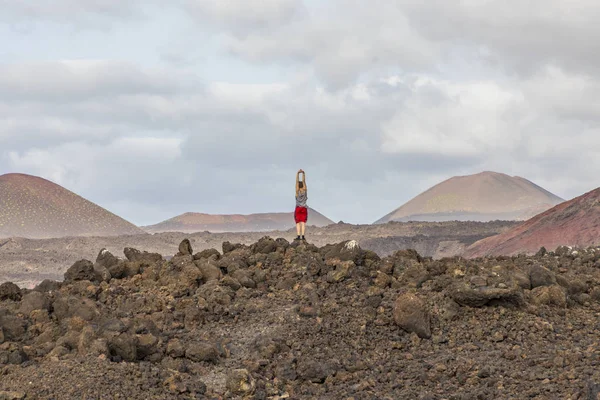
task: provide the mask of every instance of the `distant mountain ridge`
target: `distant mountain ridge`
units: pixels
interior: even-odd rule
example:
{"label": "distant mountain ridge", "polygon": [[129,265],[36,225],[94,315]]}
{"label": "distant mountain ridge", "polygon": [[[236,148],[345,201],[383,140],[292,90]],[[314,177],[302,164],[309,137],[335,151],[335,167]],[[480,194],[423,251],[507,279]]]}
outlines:
{"label": "distant mountain ridge", "polygon": [[489,255],[502,255],[531,254],[537,252],[542,246],[549,250],[554,250],[558,247],[564,245],[578,247],[584,247],[600,245],[600,187],[583,195],[569,201],[560,204],[501,234],[484,239],[475,243],[466,250],[465,257],[477,257]]}
{"label": "distant mountain ridge", "polygon": [[[191,233],[205,231],[216,232],[255,232],[277,230],[287,230],[294,227],[295,223],[293,217],[293,213],[261,213],[244,215],[240,214],[222,215],[188,212],[159,223],[154,225],[142,227],[145,231],[150,233],[171,232],[178,232]],[[309,209],[308,221],[307,225],[311,225],[321,227],[335,223],[333,221],[313,209]]]}
{"label": "distant mountain ridge", "polygon": [[23,174],[6,174],[0,176],[0,238],[13,237],[22,237],[35,239],[71,236],[110,236],[142,234],[144,231],[120,217],[68,190],[54,183],[39,177]]}
{"label": "distant mountain ridge", "polygon": [[455,220],[462,221],[525,220],[560,203],[564,200],[530,181],[518,176],[513,177],[497,172],[486,171],[478,174],[453,177],[432,187],[374,223],[384,223],[392,221],[446,221]]}

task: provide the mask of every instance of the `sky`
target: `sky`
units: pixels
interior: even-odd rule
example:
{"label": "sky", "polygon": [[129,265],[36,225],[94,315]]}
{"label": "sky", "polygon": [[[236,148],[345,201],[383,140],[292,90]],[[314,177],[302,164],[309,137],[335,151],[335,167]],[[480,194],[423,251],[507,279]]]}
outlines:
{"label": "sky", "polygon": [[525,177],[567,200],[598,187],[600,163],[600,2],[593,0],[273,0],[0,0],[0,173],[19,172],[48,178],[138,225],[153,224],[185,212],[232,213],[280,212],[293,210],[295,175],[300,167],[306,171],[310,205],[336,222],[371,223],[430,187],[452,176],[494,171]]}

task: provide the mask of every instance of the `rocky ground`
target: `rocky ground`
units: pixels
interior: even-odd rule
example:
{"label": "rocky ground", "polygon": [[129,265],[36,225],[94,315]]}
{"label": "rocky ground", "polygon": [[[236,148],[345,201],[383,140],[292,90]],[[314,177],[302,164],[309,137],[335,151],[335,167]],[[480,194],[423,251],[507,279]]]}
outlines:
{"label": "rocky ground", "polygon": [[[220,248],[221,244],[226,241],[251,245],[265,235],[293,240],[296,231],[290,230],[284,232],[278,231],[266,233],[219,233],[201,232],[193,234],[173,233],[150,234],[112,237],[74,237],[38,240],[19,238],[0,239],[0,282],[9,281],[17,283],[21,286],[31,288],[44,279],[61,279],[66,269],[79,259],[93,259],[100,248],[106,248],[115,254],[121,254],[124,247],[135,247],[162,254],[174,254],[181,240],[188,238],[196,251],[213,248]],[[307,236],[311,242],[318,246],[349,240],[357,240],[363,248],[373,250],[381,256],[386,256],[398,250],[410,248],[416,249],[421,254],[437,258],[459,254],[469,245],[480,239],[505,231],[517,223],[504,221],[487,223],[465,222],[423,223],[419,222],[401,223],[391,223],[380,225],[355,225],[340,223],[321,228],[309,227]]]}
{"label": "rocky ground", "polygon": [[600,248],[574,250],[565,247],[528,257],[506,257],[466,260],[457,257],[435,260],[406,249],[383,258],[351,241],[321,247],[279,239],[263,238],[251,245],[223,243],[222,250],[193,251],[189,240],[182,241],[175,256],[167,260],[160,255],[126,248],[124,261],[103,249],[94,262],[80,260],[65,272],[64,282],[44,281],[32,291],[7,283],[0,285],[0,399],[101,399],[105,398],[160,399],[598,399],[600,391]]}

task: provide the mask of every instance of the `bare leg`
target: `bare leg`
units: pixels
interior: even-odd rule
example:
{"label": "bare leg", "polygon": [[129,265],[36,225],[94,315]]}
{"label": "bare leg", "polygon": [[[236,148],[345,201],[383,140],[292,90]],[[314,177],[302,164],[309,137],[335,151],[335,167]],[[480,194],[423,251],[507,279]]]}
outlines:
{"label": "bare leg", "polygon": [[305,234],[305,230],[306,224],[303,222],[300,223],[301,229],[301,235],[304,236]]}
{"label": "bare leg", "polygon": [[297,235],[300,236],[301,234],[301,223],[297,223],[296,225]]}

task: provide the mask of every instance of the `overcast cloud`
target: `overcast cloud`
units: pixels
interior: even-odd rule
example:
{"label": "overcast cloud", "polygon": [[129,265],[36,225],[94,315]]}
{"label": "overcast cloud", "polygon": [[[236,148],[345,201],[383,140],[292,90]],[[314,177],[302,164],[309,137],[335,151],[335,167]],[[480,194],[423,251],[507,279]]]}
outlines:
{"label": "overcast cloud", "polygon": [[75,0],[36,1],[0,0],[0,173],[23,172],[48,178],[139,225],[152,224],[187,211],[215,213],[248,213],[292,210],[295,171],[304,168],[310,183],[310,205],[336,221],[370,223],[436,183],[449,177],[491,170],[526,177],[562,197],[571,198],[598,187],[600,132],[600,3],[591,0],[475,1],[441,0],[372,0],[368,2],[340,0],[176,0],[172,2]]}

